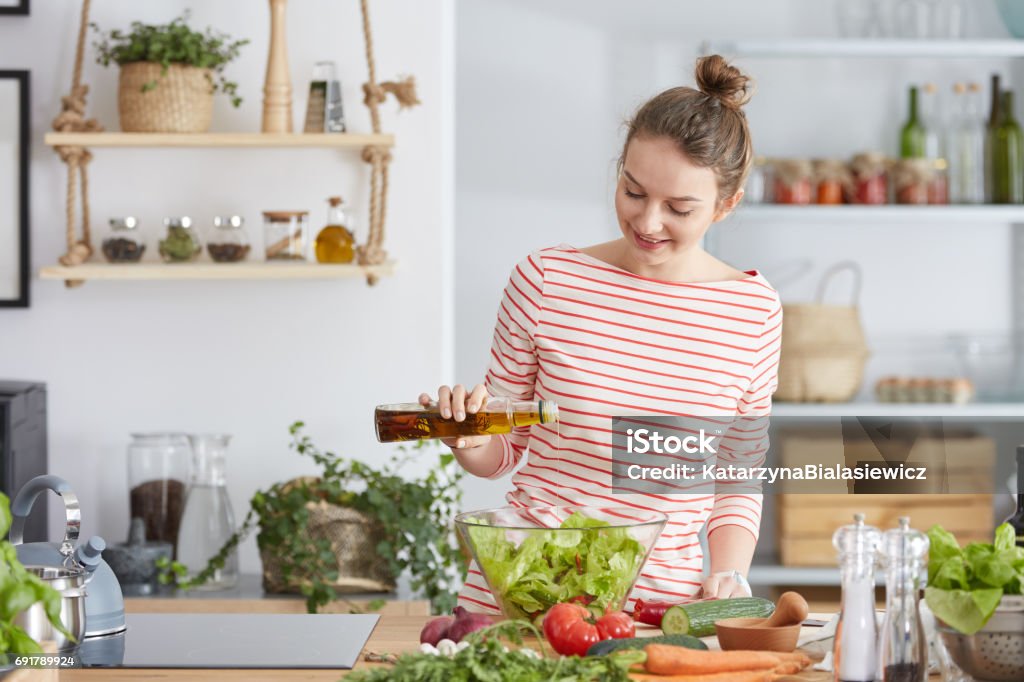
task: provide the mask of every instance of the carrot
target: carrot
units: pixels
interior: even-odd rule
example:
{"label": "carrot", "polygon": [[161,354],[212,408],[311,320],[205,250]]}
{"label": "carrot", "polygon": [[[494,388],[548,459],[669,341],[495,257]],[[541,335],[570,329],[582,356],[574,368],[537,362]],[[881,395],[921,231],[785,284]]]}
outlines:
{"label": "carrot", "polygon": [[709,674],[685,675],[659,675],[636,673],[630,675],[631,679],[637,682],[771,682],[773,675],[770,671],[760,670],[756,671],[730,672]]}
{"label": "carrot", "polygon": [[647,657],[645,667],[647,672],[662,675],[688,675],[759,670],[766,670],[770,671],[783,662],[781,658],[770,652],[748,651],[714,651],[694,650],[683,647],[654,644],[643,647]]}

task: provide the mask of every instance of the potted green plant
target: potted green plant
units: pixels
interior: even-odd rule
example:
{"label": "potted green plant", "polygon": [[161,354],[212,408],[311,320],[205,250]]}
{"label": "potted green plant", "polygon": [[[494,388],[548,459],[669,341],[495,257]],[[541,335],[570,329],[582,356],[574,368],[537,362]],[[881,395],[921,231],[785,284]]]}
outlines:
{"label": "potted green plant", "polygon": [[[17,622],[18,616],[36,604],[41,603],[47,618],[56,630],[73,639],[73,635],[67,631],[60,618],[62,603],[62,595],[24,567],[18,560],[15,548],[7,539],[0,541],[0,669],[9,667],[14,663],[10,656],[40,654],[44,652],[41,643],[34,640]],[[12,522],[9,497],[0,492],[0,537],[6,538]]]}
{"label": "potted green plant", "polygon": [[321,469],[319,476],[299,478],[275,484],[252,495],[248,512],[241,526],[200,573],[188,579],[184,565],[164,563],[163,580],[187,589],[207,581],[248,534],[258,527],[257,541],[264,567],[265,590],[297,592],[305,596],[310,614],[347,593],[393,590],[397,578],[408,571],[411,589],[429,599],[435,612],[449,612],[455,604],[454,589],[466,575],[466,562],[455,538],[451,520],[460,507],[462,471],[450,453],[436,453],[437,460],[422,477],[403,477],[402,470],[412,461],[430,457],[430,441],[418,441],[410,447],[403,447],[380,468],[318,449],[303,431],[303,422],[292,424],[290,448],[315,462]]}
{"label": "potted green plant", "polygon": [[240,49],[249,40],[236,40],[207,28],[204,34],[187,26],[188,17],[187,13],[166,24],[151,25],[133,21],[129,31],[113,30],[104,35],[95,24],[91,25],[101,36],[94,45],[98,51],[97,62],[105,66],[115,63],[120,67],[118,104],[121,127],[124,132],[206,132],[209,128],[212,117],[213,95],[218,90],[227,95],[236,107],[241,103],[237,83],[227,80],[224,74],[225,66],[239,56]]}

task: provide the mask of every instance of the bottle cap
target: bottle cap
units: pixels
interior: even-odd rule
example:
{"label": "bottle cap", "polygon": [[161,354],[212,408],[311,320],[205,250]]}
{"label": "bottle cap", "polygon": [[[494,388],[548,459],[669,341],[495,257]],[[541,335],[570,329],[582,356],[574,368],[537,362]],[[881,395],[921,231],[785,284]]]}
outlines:
{"label": "bottle cap", "polygon": [[179,216],[175,217],[171,217],[165,218],[164,223],[166,227],[177,227],[190,228],[192,224],[191,218],[188,216]]}
{"label": "bottle cap", "polygon": [[552,401],[546,400],[541,400],[538,404],[538,408],[540,415],[540,423],[546,423],[557,422],[559,419],[558,408],[557,404]]}
{"label": "bottle cap", "polygon": [[244,220],[243,216],[233,215],[231,216],[215,216],[213,220],[213,225],[218,228],[239,228],[244,224]]}
{"label": "bottle cap", "polygon": [[854,523],[839,528],[833,535],[833,545],[841,556],[854,555],[865,557],[873,557],[881,540],[881,533],[879,529],[864,523],[865,515],[857,512],[854,516]]}
{"label": "bottle cap", "polygon": [[964,83],[958,82],[953,84],[953,89],[954,93],[959,94],[963,94],[966,92],[967,88]]}
{"label": "bottle cap", "polygon": [[132,216],[124,216],[126,217],[112,218],[109,221],[110,227],[115,230],[130,230],[136,228],[138,223],[136,218]]}
{"label": "bottle cap", "polygon": [[937,92],[937,86],[933,83],[925,83],[923,87],[923,91],[928,94],[933,94]]}
{"label": "bottle cap", "polygon": [[344,202],[340,196],[333,196],[328,199],[329,206],[335,207],[340,205]]}

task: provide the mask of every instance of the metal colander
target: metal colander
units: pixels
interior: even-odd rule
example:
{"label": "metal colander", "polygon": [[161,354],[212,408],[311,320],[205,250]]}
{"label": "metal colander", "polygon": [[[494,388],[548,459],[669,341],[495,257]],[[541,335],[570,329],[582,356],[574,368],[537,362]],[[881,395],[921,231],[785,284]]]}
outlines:
{"label": "metal colander", "polygon": [[944,644],[954,662],[966,673],[978,680],[1001,682],[1021,682],[1024,678],[1024,597],[1004,597],[996,611],[982,630],[973,635],[962,634],[940,623],[938,629]]}

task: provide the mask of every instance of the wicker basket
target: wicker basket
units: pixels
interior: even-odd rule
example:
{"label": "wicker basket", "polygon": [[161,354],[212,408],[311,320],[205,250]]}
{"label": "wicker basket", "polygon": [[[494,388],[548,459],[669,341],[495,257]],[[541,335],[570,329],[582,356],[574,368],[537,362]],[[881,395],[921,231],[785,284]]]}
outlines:
{"label": "wicker basket", "polygon": [[[383,529],[377,521],[356,510],[322,502],[306,505],[310,512],[307,531],[313,540],[325,539],[330,542],[337,559],[339,570],[338,578],[332,585],[338,593],[389,592],[396,590],[396,582],[386,559],[378,554],[376,547],[383,538]],[[306,579],[305,575],[293,573],[289,581],[285,581],[282,573],[280,557],[263,548],[260,553],[263,566],[263,587],[267,593],[297,593]]]}
{"label": "wicker basket", "polygon": [[[824,275],[818,291],[818,302],[809,304],[788,304],[783,306],[783,320],[782,343],[777,390],[773,398],[779,401],[806,402],[842,402],[850,400],[856,393],[861,385],[868,352],[861,325],[856,301],[859,296],[861,276],[859,268],[850,261],[834,266]],[[832,276],[843,271],[850,271],[855,275],[854,302],[849,306],[822,304],[825,288]]]}
{"label": "wicker basket", "polygon": [[[213,89],[212,72],[208,69],[172,63],[165,75],[161,64],[150,62],[137,62],[121,65],[120,70],[118,103],[121,129],[126,132],[200,133],[208,131],[212,119],[213,101]],[[142,91],[146,83],[156,83],[155,87]]]}

